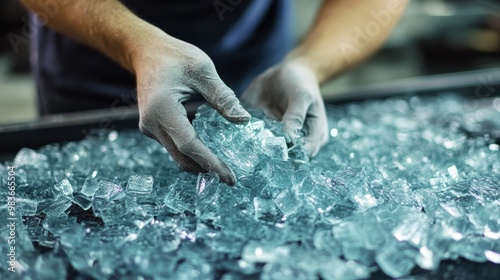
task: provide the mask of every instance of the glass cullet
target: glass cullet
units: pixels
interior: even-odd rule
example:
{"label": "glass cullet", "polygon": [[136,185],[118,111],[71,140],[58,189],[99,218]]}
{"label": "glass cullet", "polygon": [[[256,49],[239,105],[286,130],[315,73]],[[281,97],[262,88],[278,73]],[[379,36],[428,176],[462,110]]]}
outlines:
{"label": "glass cullet", "polygon": [[[16,165],[17,226],[16,230],[20,277],[72,278],[75,272],[94,279],[146,278],[150,279],[255,279],[352,279],[367,278],[377,270],[395,278],[409,275],[417,267],[427,270],[437,270],[443,260],[462,258],[475,262],[492,262],[500,265],[500,160],[499,148],[500,114],[497,99],[468,100],[456,95],[442,95],[438,97],[410,97],[361,102],[327,107],[330,140],[315,158],[310,161],[299,142],[292,146],[286,142],[281,122],[266,118],[260,111],[250,110],[253,117],[249,123],[236,125],[228,122],[209,106],[200,107],[193,124],[202,141],[234,170],[238,180],[235,188],[220,184],[216,175],[183,173],[161,145],[136,131],[99,131],[81,141],[60,145],[48,145],[38,150],[22,149],[11,164]],[[8,242],[1,242],[0,263],[6,264]],[[6,198],[7,180],[0,176],[0,193]],[[0,207],[3,224],[7,224],[7,207]],[[2,268],[0,279],[10,279],[7,270]],[[52,250],[35,250],[31,242]],[[1,237],[6,238],[9,228],[1,227]],[[6,175],[6,165],[0,164],[0,171]]]}

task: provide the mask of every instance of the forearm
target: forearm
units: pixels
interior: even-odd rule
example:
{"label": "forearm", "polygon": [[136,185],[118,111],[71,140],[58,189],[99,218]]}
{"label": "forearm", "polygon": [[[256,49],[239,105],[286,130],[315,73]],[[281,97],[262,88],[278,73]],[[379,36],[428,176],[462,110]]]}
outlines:
{"label": "forearm", "polygon": [[[73,0],[69,1],[57,0],[20,0],[26,7],[35,13],[40,14],[44,13],[43,19],[48,26],[61,33],[71,37],[100,51],[133,73],[134,69],[133,54],[144,44],[153,37],[161,33],[158,29],[144,21],[136,16],[117,0]],[[49,16],[45,12],[49,6],[52,10]]]}
{"label": "forearm", "polygon": [[403,12],[409,0],[325,0],[321,9],[311,30],[302,43],[288,55],[286,59],[297,61],[311,69],[320,83],[365,59],[379,48],[386,39]]}

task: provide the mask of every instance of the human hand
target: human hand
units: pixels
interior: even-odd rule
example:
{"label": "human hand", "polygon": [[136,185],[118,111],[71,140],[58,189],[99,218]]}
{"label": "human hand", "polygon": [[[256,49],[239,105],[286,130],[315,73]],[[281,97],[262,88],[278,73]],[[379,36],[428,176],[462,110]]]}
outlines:
{"label": "human hand", "polygon": [[328,124],[324,104],[316,77],[311,70],[297,62],[285,61],[269,69],[254,80],[243,95],[242,99],[254,106],[263,108],[267,115],[283,121],[284,129],[293,142],[300,137],[300,132],[304,132],[304,149],[308,152],[310,156],[315,156],[319,150],[328,141]]}
{"label": "human hand", "polygon": [[220,177],[221,181],[234,186],[236,179],[232,170],[202,143],[189,121],[184,106],[181,104],[195,94],[201,94],[211,106],[229,121],[239,123],[249,121],[250,115],[240,104],[233,91],[225,85],[218,75],[211,59],[201,50],[195,46],[164,34],[161,40],[153,41],[142,50],[138,51],[133,60],[137,79],[138,103],[140,117],[139,128],[143,133],[159,142],[165,147],[181,169],[192,172],[216,172]]}

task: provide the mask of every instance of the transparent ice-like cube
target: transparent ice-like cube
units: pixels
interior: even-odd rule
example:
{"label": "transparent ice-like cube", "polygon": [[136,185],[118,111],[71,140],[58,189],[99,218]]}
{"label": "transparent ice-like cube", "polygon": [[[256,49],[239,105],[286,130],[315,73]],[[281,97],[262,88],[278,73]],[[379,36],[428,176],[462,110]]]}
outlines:
{"label": "transparent ice-like cube", "polygon": [[101,198],[105,200],[110,200],[121,199],[125,197],[125,194],[120,186],[115,183],[109,181],[101,180],[99,183],[99,187],[95,193],[94,196],[96,198]]}
{"label": "transparent ice-like cube", "polygon": [[126,211],[129,213],[146,216],[154,216],[159,215],[162,207],[162,204],[155,194],[151,195],[137,195],[133,197],[128,197],[126,201]]}
{"label": "transparent ice-like cube", "polygon": [[60,197],[56,199],[58,200],[50,201],[45,201],[43,207],[41,207],[41,209],[46,215],[51,216],[58,217],[56,216],[66,215],[65,211],[72,205],[71,201],[68,198],[64,197]]}
{"label": "transparent ice-like cube", "polygon": [[253,202],[254,207],[255,211],[255,219],[260,220],[270,220],[272,221],[275,217],[277,213],[276,208],[274,201],[257,197],[254,197]]}
{"label": "transparent ice-like cube", "polygon": [[121,200],[108,200],[100,198],[95,198],[92,203],[92,207],[93,211],[96,216],[101,218],[106,223],[110,223],[126,214],[127,210],[126,211],[125,201]]}
{"label": "transparent ice-like cube", "polygon": [[147,194],[151,193],[153,188],[154,180],[152,176],[148,175],[131,175],[128,180],[127,186],[126,189],[128,193]]}
{"label": "transparent ice-like cube", "polygon": [[283,137],[267,137],[262,140],[264,154],[265,154],[269,157],[276,160],[287,161],[288,159],[288,150],[285,138]]}
{"label": "transparent ice-like cube", "polygon": [[37,257],[34,267],[35,272],[36,270],[36,275],[42,279],[62,279],[66,278],[67,274],[66,267],[67,265],[64,259],[58,257],[54,255],[41,255]]}
{"label": "transparent ice-like cube", "polygon": [[243,249],[242,253],[242,257],[245,261],[252,262],[273,262],[277,261],[281,258],[287,257],[289,254],[289,249],[285,247],[276,246],[271,244],[265,244],[255,241],[250,241]]}
{"label": "transparent ice-like cube", "polygon": [[34,216],[37,212],[38,202],[34,200],[22,198],[17,198],[16,201],[16,205],[17,203],[19,207],[23,216]]}
{"label": "transparent ice-like cube", "polygon": [[402,241],[408,241],[416,246],[420,246],[426,232],[428,228],[431,224],[432,220],[427,217],[428,216],[421,212],[414,212],[409,215],[397,226],[392,230],[392,233],[397,240]]}
{"label": "transparent ice-like cube", "polygon": [[188,187],[181,183],[177,182],[167,186],[169,190],[164,199],[164,205],[168,208],[175,213],[182,213],[185,211],[189,211],[194,213],[195,209],[196,197],[196,189]]}
{"label": "transparent ice-like cube", "polygon": [[100,187],[100,183],[99,180],[94,177],[90,176],[92,177],[85,178],[87,179],[85,180],[82,188],[81,191],[82,194],[88,197],[92,197],[99,188]]}
{"label": "transparent ice-like cube", "polygon": [[413,249],[408,246],[405,246],[404,243],[392,243],[387,246],[381,249],[377,254],[376,259],[377,263],[386,275],[396,278],[409,274],[415,265],[415,259],[416,253]]}
{"label": "transparent ice-like cube", "polygon": [[46,168],[48,164],[48,159],[45,155],[38,153],[32,149],[24,148],[17,153],[15,158],[14,159],[14,165],[18,167],[24,166],[28,166],[41,167]]}
{"label": "transparent ice-like cube", "polygon": [[315,273],[296,267],[282,263],[276,263],[272,262],[264,265],[263,271],[261,275],[261,279],[265,280],[278,279],[295,279],[302,280],[311,279],[315,278]]}
{"label": "transparent ice-like cube", "polygon": [[294,213],[298,210],[300,205],[299,201],[293,192],[293,191],[288,190],[284,190],[276,197],[275,201],[274,201],[279,210],[286,216],[288,216]]}
{"label": "transparent ice-like cube", "polygon": [[69,227],[76,226],[76,217],[68,217],[61,216],[57,217],[47,217],[43,220],[42,225],[44,229],[50,232],[55,236],[59,236],[62,232],[69,228]]}
{"label": "transparent ice-like cube", "polygon": [[220,203],[221,191],[220,185],[217,180],[219,180],[217,176],[213,174],[206,174],[200,173],[197,180],[196,186],[197,196],[196,207],[195,212],[197,216],[203,219],[216,219],[220,214],[216,211],[220,208],[219,203]]}
{"label": "transparent ice-like cube", "polygon": [[322,278],[327,280],[334,279],[364,279],[369,278],[370,272],[369,267],[363,265],[359,263],[352,261],[343,261],[339,259],[334,258],[330,258],[321,264],[319,271]]}
{"label": "transparent ice-like cube", "polygon": [[57,193],[55,194],[59,194],[65,196],[71,196],[73,193],[73,188],[70,182],[67,178],[66,178],[61,181],[55,184],[55,186],[54,186]]}
{"label": "transparent ice-like cube", "polygon": [[70,198],[71,201],[79,206],[84,210],[86,210],[90,209],[92,205],[92,201],[87,196],[77,193],[79,194],[75,194],[72,198]]}

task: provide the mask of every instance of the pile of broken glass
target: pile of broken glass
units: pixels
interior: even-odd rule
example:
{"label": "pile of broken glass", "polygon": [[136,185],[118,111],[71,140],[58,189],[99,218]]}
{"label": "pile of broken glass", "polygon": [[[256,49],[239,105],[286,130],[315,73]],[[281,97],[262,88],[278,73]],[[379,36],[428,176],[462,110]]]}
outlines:
{"label": "pile of broken glass", "polygon": [[[351,279],[366,278],[380,270],[392,278],[411,274],[413,269],[436,270],[442,261],[463,258],[471,261],[500,263],[500,98],[468,100],[454,94],[435,97],[403,97],[327,106],[330,140],[315,158],[309,160],[299,144],[287,146],[280,122],[266,118],[260,111],[252,110],[253,119],[246,125],[232,125],[207,105],[199,109],[193,124],[200,138],[233,169],[237,177],[237,186],[229,187],[210,174],[192,174],[180,171],[161,145],[135,131],[117,131],[98,132],[81,141],[43,146],[40,150],[21,149],[13,161],[0,165],[0,195],[7,198],[7,169],[10,164],[16,167],[16,273],[34,279],[59,279],[77,274],[92,278],[183,279]],[[9,227],[1,226],[0,263],[2,278],[8,277]],[[6,203],[1,204],[2,225],[9,224]]]}

